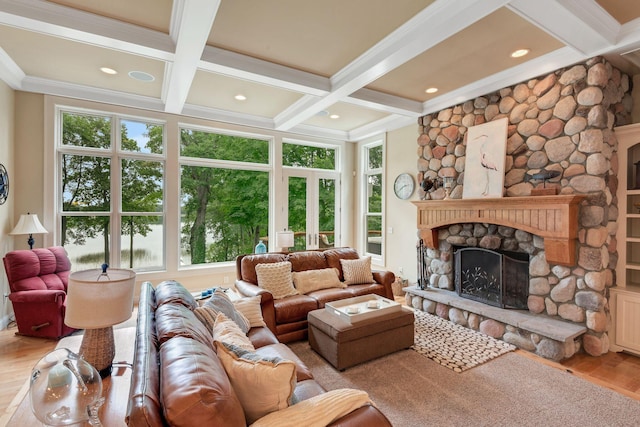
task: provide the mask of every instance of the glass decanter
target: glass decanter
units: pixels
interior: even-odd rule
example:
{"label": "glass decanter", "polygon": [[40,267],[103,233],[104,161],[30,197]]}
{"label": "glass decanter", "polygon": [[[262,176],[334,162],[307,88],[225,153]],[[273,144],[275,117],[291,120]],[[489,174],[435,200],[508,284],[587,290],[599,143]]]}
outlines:
{"label": "glass decanter", "polygon": [[44,356],[34,367],[31,374],[29,395],[32,410],[37,419],[47,426],[64,426],[87,422],[93,426],[102,426],[98,416],[98,410],[104,402],[102,395],[102,380],[97,370],[78,355],[65,348],[52,351]]}

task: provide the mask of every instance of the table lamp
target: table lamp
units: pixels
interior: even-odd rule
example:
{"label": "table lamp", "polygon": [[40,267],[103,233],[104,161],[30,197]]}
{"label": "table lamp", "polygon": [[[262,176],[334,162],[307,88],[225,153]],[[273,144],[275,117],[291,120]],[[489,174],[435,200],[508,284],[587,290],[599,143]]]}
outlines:
{"label": "table lamp", "polygon": [[14,228],[9,234],[12,235],[29,235],[28,242],[30,249],[33,249],[34,242],[33,234],[47,234],[48,232],[42,225],[39,220],[37,214],[32,214],[28,213],[26,214],[22,214],[17,224]]}
{"label": "table lamp", "polygon": [[276,232],[276,246],[284,252],[288,252],[290,247],[294,246],[294,232],[285,230],[280,232]]}
{"label": "table lamp", "polygon": [[124,322],[130,318],[132,313],[134,288],[136,275],[134,271],[122,269],[111,269],[107,270],[108,266],[104,263],[101,269],[86,270],[71,273],[69,277],[66,304],[65,324],[71,327],[85,330],[79,353],[88,362],[95,367],[103,378],[110,376],[115,352],[113,325]]}

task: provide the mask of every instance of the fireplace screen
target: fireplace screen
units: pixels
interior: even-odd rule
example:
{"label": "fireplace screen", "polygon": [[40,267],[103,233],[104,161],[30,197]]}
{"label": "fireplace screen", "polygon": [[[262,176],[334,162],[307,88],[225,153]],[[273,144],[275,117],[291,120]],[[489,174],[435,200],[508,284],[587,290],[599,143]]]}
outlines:
{"label": "fireplace screen", "polygon": [[495,251],[487,249],[471,247],[454,248],[454,267],[456,291],[460,296],[502,308],[527,309],[527,303],[529,283],[529,257],[526,253]]}

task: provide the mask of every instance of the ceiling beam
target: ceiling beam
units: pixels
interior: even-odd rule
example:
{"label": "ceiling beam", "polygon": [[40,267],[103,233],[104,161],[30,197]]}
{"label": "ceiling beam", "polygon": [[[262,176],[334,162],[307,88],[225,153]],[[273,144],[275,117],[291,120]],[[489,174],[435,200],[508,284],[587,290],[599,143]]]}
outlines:
{"label": "ceiling beam", "polygon": [[273,86],[283,89],[319,96],[326,94],[330,89],[330,82],[328,78],[267,61],[215,47],[206,45],[198,68],[203,70],[236,78],[244,79],[255,83]]}
{"label": "ceiling beam", "polygon": [[170,35],[176,40],[176,47],[173,64],[167,68],[168,72],[163,83],[162,98],[165,103],[165,112],[180,114],[184,106],[199,63],[220,4],[220,0],[191,0],[178,3],[182,6],[179,12],[179,23],[172,24],[172,30],[178,33]]}
{"label": "ceiling beam", "polygon": [[276,129],[287,130],[304,121],[389,72],[508,3],[508,0],[436,0],[370,49],[331,77],[332,89],[327,95],[312,98],[307,97],[301,102],[294,104],[297,108],[289,108],[275,117]]}
{"label": "ceiling beam", "polygon": [[175,45],[167,34],[108,18],[41,0],[0,0],[0,24],[78,42],[167,61],[173,60]]}
{"label": "ceiling beam", "polygon": [[2,48],[0,48],[0,79],[1,79],[14,90],[22,90],[22,81],[26,76],[24,72]]}
{"label": "ceiling beam", "polygon": [[572,47],[587,56],[591,56],[615,44],[621,25],[607,13],[593,0],[565,0],[561,2],[557,0],[538,0],[534,2],[529,0],[513,0],[509,3],[508,8],[567,45]]}

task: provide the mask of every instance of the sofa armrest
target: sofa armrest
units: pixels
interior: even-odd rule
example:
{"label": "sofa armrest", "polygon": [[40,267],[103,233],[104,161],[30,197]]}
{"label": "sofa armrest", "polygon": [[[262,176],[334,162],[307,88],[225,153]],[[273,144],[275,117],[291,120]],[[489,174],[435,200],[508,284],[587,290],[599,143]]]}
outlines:
{"label": "sofa armrest", "polygon": [[378,283],[383,285],[385,288],[385,297],[389,299],[394,299],[392,284],[395,280],[395,275],[392,271],[376,270],[372,270],[374,280]]}
{"label": "sofa armrest", "polygon": [[249,297],[258,295],[261,296],[261,309],[263,318],[268,328],[276,335],[276,330],[275,311],[272,294],[266,290],[252,283],[238,279],[235,283],[236,289],[244,296]]}
{"label": "sofa armrest", "polygon": [[349,427],[356,426],[379,427],[392,427],[391,423],[384,414],[373,405],[365,405],[340,418],[329,424],[329,427]]}
{"label": "sofa armrest", "polygon": [[32,290],[15,292],[9,293],[9,299],[14,303],[56,303],[61,307],[66,296],[65,292],[62,290],[52,290],[46,289],[40,290]]}

